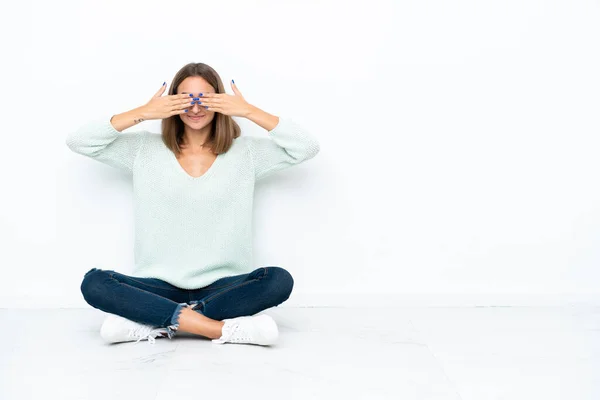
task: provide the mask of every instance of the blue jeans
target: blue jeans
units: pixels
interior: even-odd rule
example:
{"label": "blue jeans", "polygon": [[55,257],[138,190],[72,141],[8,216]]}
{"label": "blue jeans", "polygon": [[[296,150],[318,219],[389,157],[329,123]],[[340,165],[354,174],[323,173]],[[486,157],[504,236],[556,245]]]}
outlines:
{"label": "blue jeans", "polygon": [[219,320],[241,316],[253,315],[265,309],[279,305],[289,298],[294,282],[290,273],[281,267],[269,266],[258,268],[249,273],[222,278],[205,287],[191,290],[179,288],[159,279],[133,277],[110,270],[93,268],[86,273],[81,284],[81,291],[86,302],[93,307],[108,313],[115,314],[136,322],[159,327],[167,328],[169,338],[173,337],[179,327],[179,315],[183,307],[188,307],[209,318]]}

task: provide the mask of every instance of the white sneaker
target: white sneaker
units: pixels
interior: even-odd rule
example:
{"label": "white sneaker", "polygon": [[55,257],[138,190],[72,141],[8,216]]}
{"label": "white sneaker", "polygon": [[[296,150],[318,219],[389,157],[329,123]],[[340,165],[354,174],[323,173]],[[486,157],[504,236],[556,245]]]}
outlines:
{"label": "white sneaker", "polygon": [[134,341],[137,343],[141,340],[147,339],[150,343],[155,344],[155,337],[167,337],[168,333],[166,328],[159,328],[149,325],[139,323],[114,314],[109,314],[103,322],[100,332],[102,338],[109,343],[114,343]]}
{"label": "white sneaker", "polygon": [[265,314],[255,316],[245,316],[228,319],[224,319],[225,324],[222,328],[222,337],[211,341],[218,344],[223,344],[227,342],[234,343],[245,343],[263,345],[269,345],[275,343],[278,338],[278,328],[273,318]]}

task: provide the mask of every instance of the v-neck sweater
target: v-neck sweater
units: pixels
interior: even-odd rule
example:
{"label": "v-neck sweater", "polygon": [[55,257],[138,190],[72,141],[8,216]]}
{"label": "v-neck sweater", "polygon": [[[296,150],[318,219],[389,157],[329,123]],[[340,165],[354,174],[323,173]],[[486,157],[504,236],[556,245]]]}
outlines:
{"label": "v-neck sweater", "polygon": [[242,135],[234,139],[229,150],[218,155],[208,170],[199,177],[190,176],[180,164],[175,155],[164,143],[160,134],[144,130],[118,132],[110,122],[111,114],[89,121],[67,135],[66,144],[73,151],[132,174],[135,230],[134,253],[135,266],[129,276],[159,279],[179,288],[192,290],[204,287],[222,278],[250,272],[256,268],[253,264],[252,216],[255,182],[273,173],[313,158],[320,150],[319,142],[309,131],[289,117],[280,117],[277,126],[262,136]]}

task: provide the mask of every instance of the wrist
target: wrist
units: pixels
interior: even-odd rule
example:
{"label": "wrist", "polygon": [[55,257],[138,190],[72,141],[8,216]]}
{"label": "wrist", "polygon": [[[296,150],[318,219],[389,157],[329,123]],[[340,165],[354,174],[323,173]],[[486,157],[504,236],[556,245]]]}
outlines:
{"label": "wrist", "polygon": [[257,108],[250,104],[248,104],[246,108],[246,110],[243,116],[246,118],[248,118],[257,112]]}
{"label": "wrist", "polygon": [[140,122],[146,120],[150,119],[147,110],[145,106],[141,106],[139,107],[134,109],[130,111],[130,114],[133,119]]}

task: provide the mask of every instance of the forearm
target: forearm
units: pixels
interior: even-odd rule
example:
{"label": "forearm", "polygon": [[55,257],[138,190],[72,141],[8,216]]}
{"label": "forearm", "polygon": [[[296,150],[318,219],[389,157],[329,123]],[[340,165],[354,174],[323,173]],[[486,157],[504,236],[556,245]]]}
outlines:
{"label": "forearm", "polygon": [[120,132],[126,129],[143,122],[145,119],[142,106],[129,111],[112,116],[110,122],[116,130]]}
{"label": "forearm", "polygon": [[246,117],[247,118],[268,131],[272,130],[278,125],[279,121],[279,117],[275,116],[264,111],[250,104],[248,110]]}

